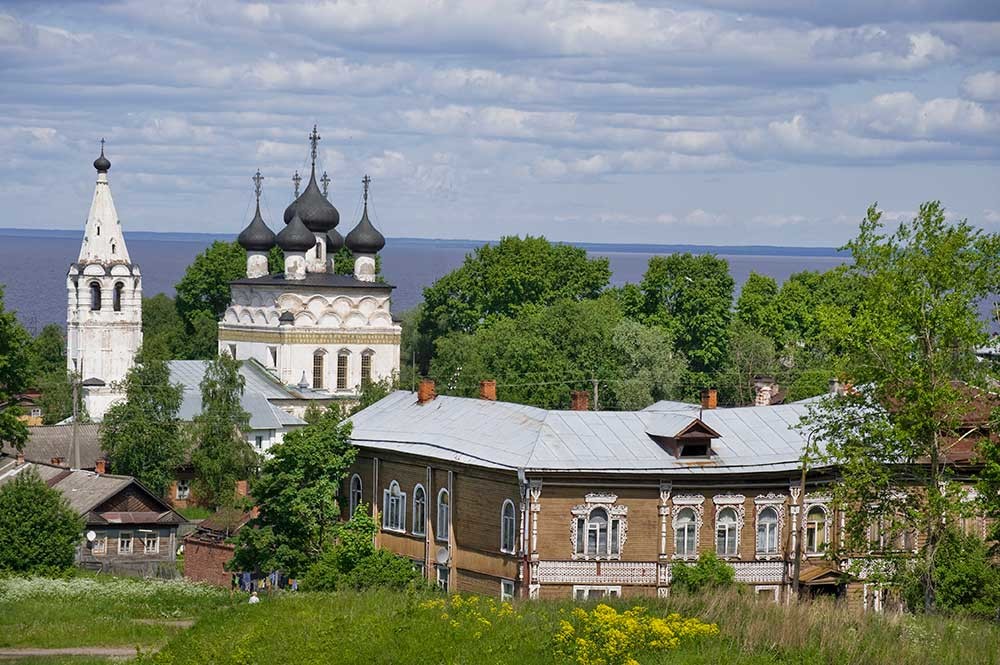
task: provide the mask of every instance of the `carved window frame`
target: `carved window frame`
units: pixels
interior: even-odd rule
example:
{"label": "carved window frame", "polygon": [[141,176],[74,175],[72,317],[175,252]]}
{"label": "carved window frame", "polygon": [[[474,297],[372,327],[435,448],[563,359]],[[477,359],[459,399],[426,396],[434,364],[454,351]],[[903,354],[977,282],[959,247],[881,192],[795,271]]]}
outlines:
{"label": "carved window frame", "polygon": [[[674,550],[672,558],[679,560],[696,560],[700,549],[700,538],[704,517],[704,505],[705,499],[704,495],[675,495],[672,500],[673,507],[672,511],[672,523]],[[695,515],[695,548],[693,553],[678,554],[676,550],[676,535],[679,517],[684,508],[691,508]]]}
{"label": "carved window frame", "polygon": [[[728,495],[717,495],[713,497],[713,504],[715,508],[715,530],[713,534],[713,541],[717,555],[724,560],[740,560],[740,546],[742,533],[745,522],[745,496],[738,494],[730,494]],[[722,511],[727,509],[733,509],[736,515],[736,552],[732,554],[723,554],[718,552],[718,526]]]}
{"label": "carved window frame", "polygon": [[[585,496],[585,503],[575,506],[571,509],[570,536],[571,551],[573,560],[595,561],[604,560],[620,560],[627,539],[628,521],[627,516],[629,507],[617,504],[618,495],[603,493],[590,493]],[[609,552],[601,554],[591,554],[587,552],[587,534],[583,533],[584,541],[584,552],[578,551],[579,523],[583,522],[585,529],[589,524],[592,511],[602,509],[608,513],[608,546]],[[615,549],[612,542],[617,530],[617,551],[612,551]]]}
{"label": "carved window frame", "polygon": [[[834,518],[834,514],[831,508],[832,498],[828,495],[807,494],[804,501],[803,511],[801,515],[803,539],[803,552],[808,557],[822,557],[832,548],[831,533],[831,526]],[[824,511],[823,536],[823,547],[812,551],[808,550],[808,517],[811,510],[818,507]]]}
{"label": "carved window frame", "polygon": [[[780,494],[768,493],[754,498],[755,510],[755,528],[754,537],[755,559],[763,561],[782,559],[782,538],[784,531],[786,496]],[[776,532],[775,539],[776,547],[775,552],[771,553],[760,551],[758,547],[757,531],[762,513],[766,508],[773,508],[777,516]]]}

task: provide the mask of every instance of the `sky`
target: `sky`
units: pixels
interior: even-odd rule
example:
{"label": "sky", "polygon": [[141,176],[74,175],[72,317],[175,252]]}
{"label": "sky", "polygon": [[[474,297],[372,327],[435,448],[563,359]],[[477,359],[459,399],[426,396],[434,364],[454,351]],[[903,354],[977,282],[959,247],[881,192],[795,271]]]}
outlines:
{"label": "sky", "polygon": [[1000,232],[1000,0],[707,0],[702,3],[438,0],[238,2],[227,0],[16,2],[0,1],[0,161],[7,169],[0,181],[0,227],[82,230],[92,195],[99,140],[106,137],[112,189],[125,230],[236,233],[253,217],[253,172],[264,174],[263,214],[276,232],[293,191],[292,173],[310,171],[308,133],[319,125],[319,171],[330,174],[330,197],[340,212],[345,235],[360,216],[362,175],[371,175],[374,222],[386,236],[482,239],[528,233],[562,241],[830,246],[850,240],[869,205],[877,201],[890,221],[912,217],[921,201],[941,199],[952,217]]}

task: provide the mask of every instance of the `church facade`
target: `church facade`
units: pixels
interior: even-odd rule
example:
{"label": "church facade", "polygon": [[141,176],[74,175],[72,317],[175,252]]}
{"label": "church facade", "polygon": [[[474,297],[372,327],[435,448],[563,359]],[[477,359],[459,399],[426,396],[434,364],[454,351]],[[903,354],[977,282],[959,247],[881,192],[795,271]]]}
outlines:
{"label": "church facade", "polygon": [[142,342],[142,287],[139,266],[131,261],[123,236],[122,225],[113,201],[108,176],[111,164],[105,155],[102,141],[101,155],[94,161],[97,177],[92,204],[87,219],[84,236],[77,261],[70,265],[67,276],[67,371],[82,380],[84,405],[92,419],[100,420],[111,404],[123,397],[117,385],[124,379]]}
{"label": "church facade", "polygon": [[[368,201],[369,178],[364,178],[364,209],[360,221],[345,238],[337,230],[341,215],[317,184],[316,165],[318,134],[315,127],[311,136],[313,166],[307,187],[284,211],[284,228],[276,235],[267,226],[260,213],[260,173],[255,178],[258,203],[254,217],[237,239],[247,251],[247,276],[231,284],[232,301],[219,325],[219,350],[241,360],[253,359],[268,369],[283,383],[310,390],[314,397],[337,399],[357,398],[365,382],[391,379],[399,373],[401,327],[393,321],[390,308],[393,286],[380,281],[376,273],[376,254],[385,246],[385,239],[369,220]],[[274,246],[282,250],[285,271],[268,275],[268,256]],[[354,263],[348,270],[336,264],[335,255],[346,246]]]}

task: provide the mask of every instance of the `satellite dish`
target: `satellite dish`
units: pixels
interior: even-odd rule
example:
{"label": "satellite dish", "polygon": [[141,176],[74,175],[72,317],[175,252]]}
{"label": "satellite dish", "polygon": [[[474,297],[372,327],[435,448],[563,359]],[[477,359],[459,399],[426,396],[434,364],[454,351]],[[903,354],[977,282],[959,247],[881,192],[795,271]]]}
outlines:
{"label": "satellite dish", "polygon": [[92,542],[96,540],[97,535],[93,530],[89,530],[86,534],[86,538],[88,542]]}
{"label": "satellite dish", "polygon": [[448,548],[443,546],[438,548],[435,558],[436,562],[440,565],[447,564],[450,559],[450,552]]}

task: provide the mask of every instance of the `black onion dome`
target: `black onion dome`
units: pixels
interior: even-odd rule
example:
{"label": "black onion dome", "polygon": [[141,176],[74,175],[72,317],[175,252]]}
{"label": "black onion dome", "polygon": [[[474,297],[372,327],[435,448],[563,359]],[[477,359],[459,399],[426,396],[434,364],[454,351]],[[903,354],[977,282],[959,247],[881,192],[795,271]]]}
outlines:
{"label": "black onion dome", "polygon": [[284,217],[286,224],[290,222],[293,216],[297,214],[308,229],[316,233],[323,233],[337,226],[340,220],[339,212],[322,193],[317,184],[315,176],[315,170],[313,170],[308,185],[300,196],[285,210]]}
{"label": "black onion dome", "polygon": [[284,311],[279,318],[279,323],[290,323],[294,324],[294,316],[288,311]]}
{"label": "black onion dome", "polygon": [[336,229],[332,229],[326,233],[326,246],[328,253],[334,253],[340,250],[345,244],[344,238]]}
{"label": "black onion dome", "polygon": [[279,247],[284,251],[301,252],[307,251],[315,245],[316,241],[315,235],[307,228],[296,213],[289,224],[277,235],[276,240]]}
{"label": "black onion dome", "polygon": [[381,250],[385,244],[385,238],[371,223],[368,217],[367,206],[365,206],[362,218],[354,229],[346,236],[345,243],[348,248],[355,254],[374,254]]}
{"label": "black onion dome", "polygon": [[238,236],[237,241],[243,248],[249,251],[269,251],[276,243],[276,237],[263,220],[260,211],[258,203],[255,215],[251,222]]}
{"label": "black onion dome", "polygon": [[107,173],[111,167],[111,163],[104,154],[103,146],[102,144],[101,152],[100,156],[93,162],[93,164],[98,173]]}

